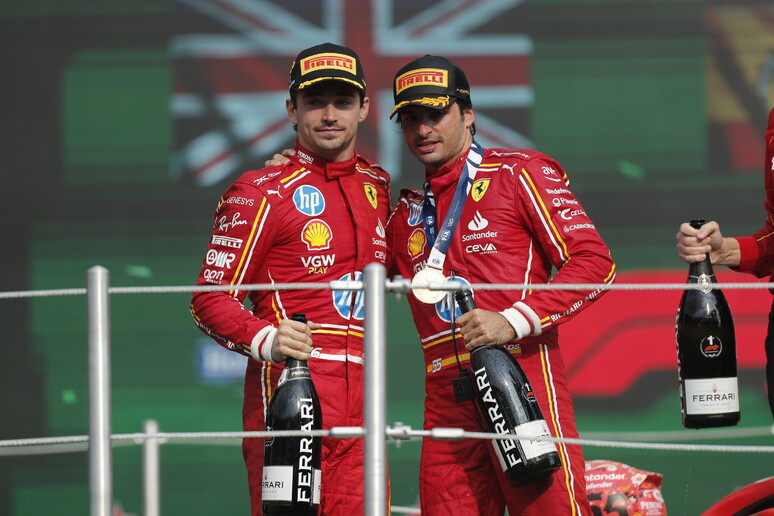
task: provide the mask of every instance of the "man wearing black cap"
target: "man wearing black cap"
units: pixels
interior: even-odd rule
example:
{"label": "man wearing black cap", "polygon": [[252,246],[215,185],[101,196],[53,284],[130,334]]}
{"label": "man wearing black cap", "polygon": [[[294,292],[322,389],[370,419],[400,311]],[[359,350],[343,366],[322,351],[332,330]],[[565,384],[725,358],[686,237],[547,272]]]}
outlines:
{"label": "man wearing black cap", "polygon": [[[394,111],[410,152],[426,167],[425,190],[404,190],[388,224],[388,270],[420,284],[437,283],[453,278],[464,283],[529,284],[551,283],[595,284],[612,282],[616,271],[608,249],[576,197],[570,191],[567,176],[558,162],[534,150],[483,149],[474,139],[475,119],[468,82],[462,70],[447,58],[426,55],[399,69],[393,83]],[[485,345],[504,345],[524,370],[552,436],[578,438],[558,340],[557,326],[578,314],[604,292],[599,290],[474,290],[477,308],[462,315],[447,292],[416,288],[408,298],[426,360],[425,428],[455,427],[481,432],[473,402],[458,386],[469,382],[470,350]],[[556,444],[563,466],[546,478],[518,487],[510,486],[491,444],[483,440],[438,440],[424,438],[420,467],[420,494],[422,515],[502,516],[506,507],[511,515],[530,516],[591,514],[585,491],[583,454],[578,445]]]}
{"label": "man wearing black cap", "polygon": [[[287,113],[298,133],[294,156],[284,164],[245,173],[228,188],[216,208],[214,227],[199,278],[198,285],[230,285],[231,291],[197,293],[192,297],[191,312],[198,327],[226,348],[249,357],[246,373],[243,418],[245,432],[265,430],[265,409],[277,385],[287,356],[307,360],[321,402],[324,428],[339,426],[362,426],[363,380],[363,294],[322,290],[243,290],[239,285],[361,280],[363,267],[372,262],[384,263],[386,254],[385,223],[391,206],[389,176],[378,166],[355,153],[357,127],[368,115],[369,101],[359,56],[349,48],[327,43],[301,51],[291,67]],[[363,440],[323,438],[320,515],[363,515]],[[264,439],[245,439],[243,444],[253,515],[261,515]],[[305,313],[309,324],[289,320],[292,313]],[[273,499],[284,499],[285,490],[272,490]],[[246,296],[250,301],[248,311],[243,306]]]}

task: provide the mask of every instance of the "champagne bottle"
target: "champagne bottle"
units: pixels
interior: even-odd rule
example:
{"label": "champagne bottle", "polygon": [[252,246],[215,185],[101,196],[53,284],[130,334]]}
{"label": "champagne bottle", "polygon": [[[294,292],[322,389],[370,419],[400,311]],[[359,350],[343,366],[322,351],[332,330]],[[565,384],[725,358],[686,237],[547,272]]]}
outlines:
{"label": "champagne bottle", "polygon": [[[262,491],[262,504],[264,516],[292,515],[316,516],[319,510],[320,496],[322,437],[303,436],[299,437],[277,437],[267,438],[264,443],[264,461]],[[287,358],[275,391],[270,400],[266,416],[266,430],[318,430],[322,428],[322,414],[319,401],[306,360]],[[291,319],[306,323],[305,314],[293,314]]]}
{"label": "champagne bottle", "polygon": [[[683,426],[687,428],[702,428],[737,425],[740,420],[735,337],[732,314],[721,289],[684,289],[677,313],[676,322],[676,337],[682,420]],[[703,261],[690,264],[687,283],[705,285],[717,283],[708,255]],[[690,221],[693,227],[699,229],[704,223],[703,218]]]}
{"label": "champagne bottle", "polygon": [[[483,346],[472,350],[470,360],[473,373],[473,388],[479,415],[490,432],[513,434],[518,437],[527,436],[550,437],[551,435],[525,373],[509,352],[501,346]],[[516,440],[493,440],[492,444],[501,466],[513,486],[523,485],[546,477],[562,465],[554,442],[527,438]],[[462,313],[476,309],[471,290],[462,290],[454,294]]]}

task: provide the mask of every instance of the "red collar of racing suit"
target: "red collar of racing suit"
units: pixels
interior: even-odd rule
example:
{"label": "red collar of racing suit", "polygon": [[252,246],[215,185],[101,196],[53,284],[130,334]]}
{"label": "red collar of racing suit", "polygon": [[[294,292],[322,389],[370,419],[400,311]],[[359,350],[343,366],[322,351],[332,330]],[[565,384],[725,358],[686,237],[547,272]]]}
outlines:
{"label": "red collar of racing suit", "polygon": [[357,154],[353,154],[351,159],[344,161],[332,162],[316,155],[304,147],[297,141],[295,147],[296,154],[295,158],[304,166],[322,174],[329,180],[353,174],[355,171],[355,165],[357,158]]}
{"label": "red collar of racing suit", "polygon": [[450,186],[455,187],[458,180],[461,174],[469,147],[456,158],[437,170],[432,170],[426,167],[426,178],[430,185],[432,191],[436,196]]}

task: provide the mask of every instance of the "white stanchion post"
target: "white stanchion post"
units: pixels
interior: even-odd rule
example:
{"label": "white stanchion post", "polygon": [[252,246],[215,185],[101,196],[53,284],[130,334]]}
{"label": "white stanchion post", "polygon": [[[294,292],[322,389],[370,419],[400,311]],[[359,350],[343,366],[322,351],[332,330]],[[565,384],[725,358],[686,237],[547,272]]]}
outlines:
{"label": "white stanchion post", "polygon": [[160,444],[159,440],[156,436],[159,430],[158,423],[154,420],[146,420],[144,426],[144,431],[147,436],[144,442],[143,449],[143,465],[144,473],[143,477],[144,487],[143,493],[144,497],[144,516],[159,516],[160,512]]}
{"label": "white stanchion post", "polygon": [[365,304],[364,339],[365,371],[364,416],[366,433],[365,440],[365,516],[386,516],[387,504],[386,488],[387,484],[386,421],[386,332],[385,287],[386,271],[383,265],[373,263],[364,267],[364,300]]}
{"label": "white stanchion post", "polygon": [[112,454],[111,429],[110,334],[109,307],[109,272],[105,267],[94,266],[87,272],[87,289],[89,360],[89,445],[91,500],[91,516],[112,516]]}

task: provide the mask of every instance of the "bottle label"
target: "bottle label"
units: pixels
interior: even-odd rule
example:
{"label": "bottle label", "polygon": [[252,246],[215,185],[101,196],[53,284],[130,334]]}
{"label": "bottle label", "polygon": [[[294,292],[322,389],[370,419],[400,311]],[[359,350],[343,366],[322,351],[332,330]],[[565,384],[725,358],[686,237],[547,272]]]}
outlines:
{"label": "bottle label", "polygon": [[712,279],[709,275],[705,274],[701,274],[698,278],[697,283],[703,287],[699,289],[704,293],[708,293],[712,291],[712,287],[707,286],[712,284]]}
{"label": "bottle label", "polygon": [[524,423],[515,428],[515,434],[522,439],[520,443],[526,460],[531,460],[546,454],[556,452],[557,450],[554,442],[545,440],[523,439],[524,436],[529,437],[551,437],[546,421],[541,419]]}
{"label": "bottle label", "polygon": [[293,466],[263,466],[262,498],[266,501],[276,501],[293,502]]}
{"label": "bottle label", "polygon": [[685,410],[687,415],[701,415],[734,412],[739,412],[738,382],[736,377],[729,378],[689,379],[683,379],[685,401]]}
{"label": "bottle label", "polygon": [[320,505],[321,483],[321,479],[322,475],[320,469],[315,469],[314,472],[313,498],[313,505]]}

